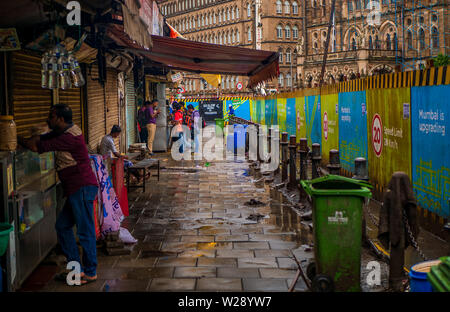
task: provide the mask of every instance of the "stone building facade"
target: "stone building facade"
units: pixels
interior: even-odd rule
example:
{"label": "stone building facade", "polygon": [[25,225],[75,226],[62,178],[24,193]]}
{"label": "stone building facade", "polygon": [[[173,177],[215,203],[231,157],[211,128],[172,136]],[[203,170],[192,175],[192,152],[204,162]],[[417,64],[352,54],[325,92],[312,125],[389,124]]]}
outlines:
{"label": "stone building facade", "polygon": [[[448,3],[444,0],[425,0],[421,1],[383,0],[377,1],[359,0],[337,1],[334,21],[330,36],[330,41],[324,79],[326,83],[384,72],[391,72],[397,70],[408,70],[417,69],[422,64],[426,66],[426,60],[441,53],[448,54],[449,28]],[[331,10],[331,0],[311,1],[307,0],[305,11],[306,36],[299,39],[298,69],[299,87],[318,85],[322,68],[326,40]]]}
{"label": "stone building facade", "polygon": [[[280,67],[281,77],[280,85],[276,79],[267,84],[266,88],[289,90],[294,87],[296,74],[296,56],[295,49],[302,27],[303,29],[299,0],[279,1],[255,0],[170,0],[160,2],[161,11],[171,25],[187,39],[196,41],[280,52]],[[235,76],[223,75],[221,87],[219,92],[221,96],[249,95],[253,94],[246,88],[248,78]],[[186,91],[185,96],[209,96],[218,94],[218,90],[209,85],[205,88],[200,75],[185,73],[183,84]],[[236,88],[237,82],[242,82],[244,88],[240,91]],[[277,34],[280,28],[282,33]]]}
{"label": "stone building facade", "polygon": [[[317,85],[322,67],[325,45],[330,17],[332,0],[169,0],[160,2],[161,11],[169,23],[187,39],[197,41],[280,52],[280,76],[265,85],[266,90],[289,91],[293,89]],[[389,71],[415,69],[427,59],[440,53],[448,54],[449,30],[448,4],[446,0],[417,0],[413,1],[399,0],[336,0],[335,16],[331,33],[324,79],[326,83]],[[222,83],[219,90],[203,83],[200,75],[184,73],[185,96],[215,96],[252,95],[246,87],[247,77],[222,76]],[[236,87],[238,82],[242,82],[244,87],[240,92]]]}

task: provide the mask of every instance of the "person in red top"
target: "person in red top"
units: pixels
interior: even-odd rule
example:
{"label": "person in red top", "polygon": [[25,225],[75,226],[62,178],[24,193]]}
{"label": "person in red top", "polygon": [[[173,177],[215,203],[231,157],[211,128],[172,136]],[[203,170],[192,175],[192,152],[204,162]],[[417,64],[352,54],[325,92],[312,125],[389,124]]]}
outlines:
{"label": "person in red top", "polygon": [[175,109],[174,118],[174,122],[173,120],[174,126],[174,127],[172,131],[176,132],[173,141],[174,142],[179,140],[183,140],[181,142],[182,142],[179,148],[179,151],[182,155],[183,151],[183,141],[184,141],[183,134],[183,129],[182,127],[184,116],[180,103],[174,103],[173,105]]}
{"label": "person in red top", "polygon": [[[33,137],[29,139],[18,138],[19,144],[35,152],[42,153],[55,151],[55,159],[56,169],[64,191],[64,195],[67,199],[65,205],[58,217],[55,226],[59,242],[68,262],[75,261],[81,265],[80,257],[73,232],[73,226],[76,225],[78,238],[83,249],[83,260],[80,275],[82,285],[97,280],[96,269],[97,265],[96,244],[96,237],[93,213],[93,203],[98,191],[98,183],[91,166],[88,152],[81,129],[72,123],[72,110],[66,104],[57,104],[51,108],[47,122],[49,127],[52,131],[46,134]],[[59,277],[64,277],[68,273],[64,273]]]}

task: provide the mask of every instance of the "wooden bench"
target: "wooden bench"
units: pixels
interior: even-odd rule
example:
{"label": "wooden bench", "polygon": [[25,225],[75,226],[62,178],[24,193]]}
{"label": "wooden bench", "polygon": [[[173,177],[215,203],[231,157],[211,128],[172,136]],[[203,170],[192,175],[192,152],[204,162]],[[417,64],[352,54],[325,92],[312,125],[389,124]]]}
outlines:
{"label": "wooden bench", "polygon": [[[127,191],[129,192],[130,188],[143,188],[143,192],[145,192],[146,184],[146,175],[147,169],[149,170],[156,167],[157,168],[157,172],[158,182],[160,178],[160,161],[157,159],[145,159],[143,160],[138,162],[131,167],[128,167],[127,172]],[[143,175],[143,184],[142,186],[138,185],[130,185],[130,172],[134,170],[138,172],[142,170]]]}

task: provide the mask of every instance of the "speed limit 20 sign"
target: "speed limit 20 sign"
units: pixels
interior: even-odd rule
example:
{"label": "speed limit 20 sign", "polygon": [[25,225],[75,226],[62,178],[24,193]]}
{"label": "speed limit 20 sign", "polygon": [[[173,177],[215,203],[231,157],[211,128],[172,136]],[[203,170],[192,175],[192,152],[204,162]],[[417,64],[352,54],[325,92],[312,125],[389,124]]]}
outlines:
{"label": "speed limit 20 sign", "polygon": [[372,134],[372,144],[376,157],[380,157],[382,152],[383,146],[383,131],[381,118],[378,113],[373,116],[372,123],[372,130],[371,128]]}

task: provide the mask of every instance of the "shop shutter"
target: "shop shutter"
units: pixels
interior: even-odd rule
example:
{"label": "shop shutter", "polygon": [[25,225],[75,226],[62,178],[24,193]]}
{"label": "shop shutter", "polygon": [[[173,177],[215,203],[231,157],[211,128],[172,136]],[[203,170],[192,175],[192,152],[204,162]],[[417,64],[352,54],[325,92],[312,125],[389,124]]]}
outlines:
{"label": "shop shutter", "polygon": [[27,136],[31,134],[30,129],[41,124],[45,126],[52,100],[51,90],[41,88],[41,55],[29,52],[21,51],[12,53],[11,71],[12,75],[12,98],[13,112],[17,129],[17,134]]}
{"label": "shop shutter", "polygon": [[61,104],[65,104],[69,105],[72,110],[73,116],[73,123],[79,126],[84,131],[82,119],[82,88],[73,88],[66,90],[59,90],[59,101]]}
{"label": "shop shutter", "polygon": [[92,79],[98,79],[98,65],[93,65],[89,71],[88,69],[87,82],[87,110],[88,132],[88,145],[91,151],[97,152],[97,148],[102,138],[106,133],[105,126],[104,103],[104,89],[98,81]]}
{"label": "shop shutter", "polygon": [[136,126],[137,128],[136,119],[136,112],[135,97],[134,80],[132,76],[126,80],[125,86],[126,90],[125,89],[126,95],[126,115],[127,145],[127,149],[130,144],[136,143]]}
{"label": "shop shutter", "polygon": [[[107,133],[109,133],[113,125],[120,125],[119,120],[119,115],[118,82],[118,72],[113,69],[107,69],[107,77],[105,85],[106,102],[107,106],[107,114],[106,125]],[[119,137],[115,141],[116,148],[119,150]]]}

